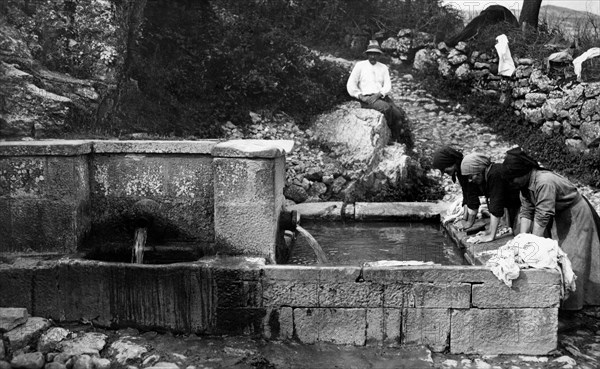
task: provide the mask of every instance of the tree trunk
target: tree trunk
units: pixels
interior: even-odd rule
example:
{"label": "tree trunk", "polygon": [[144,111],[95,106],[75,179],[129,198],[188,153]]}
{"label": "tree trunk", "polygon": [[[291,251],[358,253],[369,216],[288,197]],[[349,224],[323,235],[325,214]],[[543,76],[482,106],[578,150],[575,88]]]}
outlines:
{"label": "tree trunk", "polygon": [[519,22],[524,30],[527,27],[532,27],[537,30],[538,25],[538,21],[539,13],[542,1],[543,0],[523,0],[523,3],[519,21]]}

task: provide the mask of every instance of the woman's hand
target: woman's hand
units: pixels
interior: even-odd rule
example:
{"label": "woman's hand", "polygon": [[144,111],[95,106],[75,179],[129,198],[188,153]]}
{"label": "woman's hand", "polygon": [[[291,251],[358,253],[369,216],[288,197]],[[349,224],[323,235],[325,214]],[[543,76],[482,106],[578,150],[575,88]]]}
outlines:
{"label": "woman's hand", "polygon": [[494,240],[494,235],[492,234],[488,234],[487,232],[483,231],[479,232],[474,236],[467,239],[467,242],[472,243],[478,244],[481,243],[485,243],[490,242]]}

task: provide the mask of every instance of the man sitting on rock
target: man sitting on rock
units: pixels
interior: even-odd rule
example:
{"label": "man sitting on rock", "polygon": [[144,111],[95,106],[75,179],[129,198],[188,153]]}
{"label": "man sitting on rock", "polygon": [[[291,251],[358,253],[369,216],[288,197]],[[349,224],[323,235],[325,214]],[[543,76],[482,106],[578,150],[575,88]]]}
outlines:
{"label": "man sitting on rock", "polygon": [[354,67],[347,82],[347,90],[350,95],[360,101],[363,108],[374,109],[384,114],[387,123],[392,133],[392,142],[400,142],[406,144],[407,148],[411,149],[413,145],[411,135],[406,126],[406,114],[402,109],[395,105],[393,101],[389,95],[391,91],[391,81],[389,71],[387,66],[378,61],[383,53],[376,40],[371,40],[369,45],[365,52],[367,56],[367,60],[357,62]]}

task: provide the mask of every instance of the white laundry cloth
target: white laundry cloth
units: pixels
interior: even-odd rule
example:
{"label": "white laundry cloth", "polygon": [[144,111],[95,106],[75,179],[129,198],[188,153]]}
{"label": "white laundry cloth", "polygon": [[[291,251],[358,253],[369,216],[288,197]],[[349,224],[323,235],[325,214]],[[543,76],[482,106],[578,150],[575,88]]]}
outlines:
{"label": "white laundry cloth", "polygon": [[463,202],[462,198],[459,198],[452,203],[448,209],[445,216],[443,217],[442,222],[444,225],[454,221],[457,219],[462,218],[462,217],[464,213],[464,207],[462,206],[462,202]]}
{"label": "white laundry cloth", "polygon": [[525,268],[550,269],[555,269],[561,272],[563,284],[563,299],[567,295],[566,291],[575,291],[575,281],[576,277],[572,269],[570,260],[567,255],[558,245],[557,241],[547,238],[536,236],[532,234],[519,234],[495,251],[495,255],[487,261],[486,266],[490,267],[493,273],[508,286],[512,288],[512,280],[518,278],[521,269]]}
{"label": "white laundry cloth", "polygon": [[505,76],[511,76],[514,72],[516,68],[513,60],[511,54],[508,44],[508,39],[506,35],[503,34],[496,37],[497,42],[495,46],[499,59],[498,74]]}
{"label": "white laundry cloth", "polygon": [[598,47],[594,47],[589,49],[585,52],[573,60],[574,70],[575,74],[579,80],[581,78],[582,64],[585,60],[592,58],[593,58],[600,55],[600,48]]}

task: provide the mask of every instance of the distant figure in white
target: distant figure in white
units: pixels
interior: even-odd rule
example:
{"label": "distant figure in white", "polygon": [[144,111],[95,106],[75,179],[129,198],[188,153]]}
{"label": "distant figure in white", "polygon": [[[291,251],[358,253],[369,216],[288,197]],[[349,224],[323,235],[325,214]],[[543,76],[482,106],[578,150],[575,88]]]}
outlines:
{"label": "distant figure in white", "polygon": [[390,96],[392,86],[388,67],[379,61],[383,53],[377,41],[372,39],[365,52],[367,56],[367,60],[357,62],[354,67],[347,82],[347,90],[350,95],[360,101],[363,108],[374,109],[384,114],[387,124],[391,131],[392,142],[404,143],[410,150],[413,144],[411,136],[408,130],[405,112],[394,103]]}

